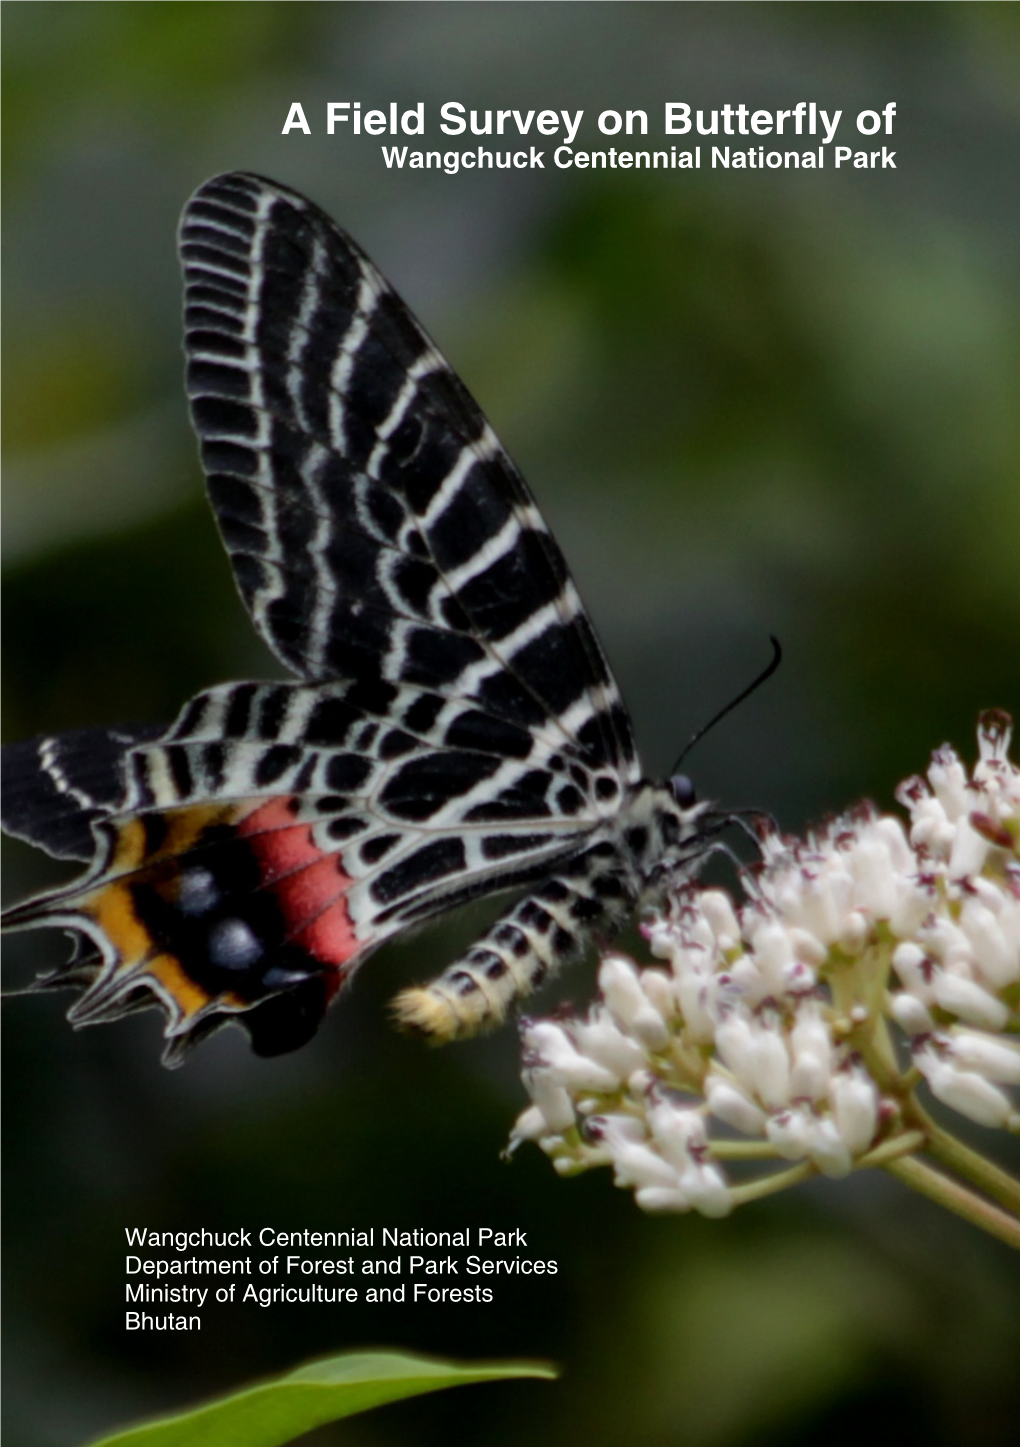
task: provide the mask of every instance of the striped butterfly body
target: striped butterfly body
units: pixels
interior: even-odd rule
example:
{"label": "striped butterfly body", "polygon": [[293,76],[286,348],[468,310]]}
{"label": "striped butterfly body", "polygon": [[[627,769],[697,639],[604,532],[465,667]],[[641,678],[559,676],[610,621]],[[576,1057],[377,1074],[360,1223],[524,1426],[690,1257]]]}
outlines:
{"label": "striped butterfly body", "polygon": [[77,940],[72,961],[39,983],[81,987],[68,1019],[92,1024],[156,1002],[165,1009],[168,1064],[217,1025],[237,1020],[263,1055],[294,1048],[314,1033],[329,1002],[366,956],[389,938],[466,900],[504,890],[526,891],[463,956],[427,986],[405,991],[395,1003],[401,1023],[443,1040],[488,1028],[593,936],[608,938],[661,882],[695,870],[713,826],[682,778],[658,786],[642,778],[628,716],[560,552],[520,476],[472,399],[408,310],[352,240],[300,194],[239,172],[207,181],[186,206],[179,235],[186,290],[187,389],[213,507],[242,597],[259,632],[298,681],[225,684],[194,697],[168,728],[90,729],[5,747],[3,827],[59,856],[87,862],[82,878],[7,912],[7,926],[65,926]]}

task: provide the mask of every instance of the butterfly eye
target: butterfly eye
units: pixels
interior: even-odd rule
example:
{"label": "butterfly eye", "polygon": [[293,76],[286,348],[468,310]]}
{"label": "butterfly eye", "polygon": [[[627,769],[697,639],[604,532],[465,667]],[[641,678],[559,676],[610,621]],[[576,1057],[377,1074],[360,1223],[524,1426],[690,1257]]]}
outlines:
{"label": "butterfly eye", "polygon": [[682,774],[672,776],[670,780],[670,786],[676,803],[683,809],[688,809],[694,806],[697,801],[696,791],[690,778]]}

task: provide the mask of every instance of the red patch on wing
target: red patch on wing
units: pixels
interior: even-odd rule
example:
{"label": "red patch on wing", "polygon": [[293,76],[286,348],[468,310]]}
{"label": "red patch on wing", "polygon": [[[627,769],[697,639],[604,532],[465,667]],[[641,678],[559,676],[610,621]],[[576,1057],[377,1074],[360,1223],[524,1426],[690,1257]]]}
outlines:
{"label": "red patch on wing", "polygon": [[313,841],[311,825],[295,823],[288,798],[276,798],[260,806],[236,824],[239,834],[247,839],[279,904],[291,938],[302,945],[314,958],[338,969],[337,987],[365,943],[356,936],[346,897],[352,879],[344,872],[337,854],[322,852]]}

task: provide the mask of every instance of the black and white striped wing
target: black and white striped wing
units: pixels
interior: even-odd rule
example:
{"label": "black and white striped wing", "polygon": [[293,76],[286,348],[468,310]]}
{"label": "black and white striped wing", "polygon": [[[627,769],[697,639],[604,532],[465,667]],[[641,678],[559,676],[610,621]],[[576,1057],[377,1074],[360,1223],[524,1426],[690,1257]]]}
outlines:
{"label": "black and white striped wing", "polygon": [[185,207],[180,242],[185,272],[188,390],[214,508],[245,601],[260,632],[284,663],[302,678],[383,678],[470,700],[507,723],[559,734],[578,762],[619,782],[637,776],[630,722],[562,557],[519,474],[470,396],[409,311],[353,241],[309,201],[279,185],[244,173],[206,182]]}

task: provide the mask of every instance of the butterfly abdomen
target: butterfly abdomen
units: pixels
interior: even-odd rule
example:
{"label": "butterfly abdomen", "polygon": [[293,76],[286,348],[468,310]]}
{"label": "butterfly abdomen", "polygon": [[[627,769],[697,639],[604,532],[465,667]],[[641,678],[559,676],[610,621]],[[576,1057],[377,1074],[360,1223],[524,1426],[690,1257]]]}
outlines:
{"label": "butterfly abdomen", "polygon": [[564,964],[582,953],[592,938],[611,939],[629,915],[640,895],[640,881],[627,857],[610,840],[602,840],[505,912],[469,950],[427,986],[403,991],[393,1004],[398,1024],[441,1043],[482,1033],[500,1026],[512,1008],[538,988]]}

